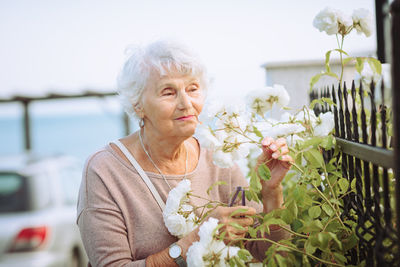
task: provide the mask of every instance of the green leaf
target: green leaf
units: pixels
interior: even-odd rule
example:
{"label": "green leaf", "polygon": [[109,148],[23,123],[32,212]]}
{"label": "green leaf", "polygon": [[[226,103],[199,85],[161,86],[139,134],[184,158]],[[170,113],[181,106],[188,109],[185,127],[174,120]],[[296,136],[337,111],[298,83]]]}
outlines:
{"label": "green leaf", "polygon": [[232,212],[232,213],[228,216],[233,217],[238,214],[241,213],[248,211],[249,210],[244,208],[240,208],[236,210]]}
{"label": "green leaf", "polygon": [[308,211],[309,216],[314,219],[315,218],[319,217],[321,213],[321,209],[320,206],[315,206],[311,207]]}
{"label": "green leaf", "polygon": [[345,65],[349,63],[349,62],[354,60],[354,58],[352,57],[348,57],[344,59],[343,60],[343,64]]}
{"label": "green leaf", "polygon": [[249,257],[250,259],[251,255],[249,251],[245,249],[240,249],[237,254],[238,254],[239,258],[245,261],[249,260],[248,259]]}
{"label": "green leaf", "polygon": [[320,167],[324,165],[324,162],[322,154],[319,150],[313,148],[305,152],[304,155],[307,160],[312,166],[316,167]]}
{"label": "green leaf", "polygon": [[[373,71],[374,72],[379,74],[380,76],[382,73],[382,67],[381,62],[377,59],[372,57],[368,57],[367,60],[367,61],[369,65]],[[374,82],[376,82],[375,80]]]}
{"label": "green leaf", "polygon": [[322,77],[323,73],[320,73],[315,75],[311,78],[310,83],[310,91],[312,90],[315,84],[316,83],[318,82],[321,77]]}
{"label": "green leaf", "polygon": [[301,146],[301,148],[307,148],[311,146],[315,147],[319,145],[322,141],[322,137],[314,137],[312,138],[311,138],[305,141]]}
{"label": "green leaf", "polygon": [[323,74],[331,77],[333,77],[339,80],[339,79],[338,75],[332,72],[328,72]]}
{"label": "green leaf", "polygon": [[356,180],[354,177],[353,180],[351,182],[351,189],[352,191],[356,191]]}
{"label": "green leaf", "polygon": [[252,238],[257,238],[257,230],[252,227],[249,227],[248,230],[248,232]]}
{"label": "green leaf", "polygon": [[296,202],[293,201],[293,202],[289,204],[287,209],[291,211],[291,212],[294,216],[296,219],[298,215],[298,208]]}
{"label": "green leaf", "polygon": [[342,193],[346,193],[348,189],[349,185],[349,181],[345,178],[340,178],[342,179],[339,179],[338,183]]}
{"label": "green leaf", "polygon": [[258,178],[256,173],[253,169],[251,172],[250,179],[250,189],[257,193],[260,192],[260,191],[262,187],[259,178]]}
{"label": "green leaf", "polygon": [[310,224],[314,227],[322,230],[323,228],[323,226],[320,220],[315,220]]}
{"label": "green leaf", "polygon": [[244,231],[245,229],[245,228],[236,222],[229,222],[229,226],[230,225],[239,230],[240,230]]}
{"label": "green leaf", "polygon": [[361,57],[356,57],[356,63],[355,68],[356,66],[356,70],[360,75],[364,67],[364,61],[365,59]]}
{"label": "green leaf", "polygon": [[323,97],[321,98],[320,98],[323,102],[328,104],[329,105],[336,105],[333,101],[332,99],[324,97]]}
{"label": "green leaf", "polygon": [[293,214],[287,209],[284,209],[281,214],[281,217],[287,224],[291,224],[293,222],[294,218]]}
{"label": "green leaf", "polygon": [[332,208],[329,204],[325,203],[322,205],[322,208],[327,215],[330,216],[334,213],[333,209]]}
{"label": "green leaf", "polygon": [[345,54],[347,56],[349,56],[344,50],[340,49],[336,49],[334,50],[340,53]]}
{"label": "green leaf", "polygon": [[260,164],[262,165],[259,165],[258,169],[258,173],[260,177],[262,180],[266,180],[266,181],[270,180],[271,176],[271,174],[269,168],[264,164]]}
{"label": "green leaf", "polygon": [[331,236],[328,234],[324,232],[322,232],[317,235],[317,237],[318,241],[322,250],[326,249],[328,247],[328,243],[331,239]]}
{"label": "green leaf", "polygon": [[267,262],[267,267],[277,267],[276,263],[273,257],[272,259]]}
{"label": "green leaf", "polygon": [[279,254],[275,254],[275,257],[278,264],[278,266],[286,266],[285,259]]}
{"label": "green leaf", "polygon": [[313,254],[316,250],[318,248],[312,245],[310,240],[307,240],[305,243],[304,247],[306,251],[309,254]]}
{"label": "green leaf", "polygon": [[333,50],[330,50],[326,52],[325,57],[325,62],[326,72],[330,72],[331,70],[329,64],[330,59],[330,55]]}
{"label": "green leaf", "polygon": [[341,264],[345,264],[347,262],[347,258],[343,255],[341,253],[335,252],[333,253],[336,261]]}
{"label": "green leaf", "polygon": [[219,230],[220,229],[226,225],[222,223],[221,223],[219,224],[218,225],[213,231],[212,233],[213,237]]}
{"label": "green leaf", "polygon": [[261,132],[254,126],[253,127],[253,131],[258,137],[263,138],[263,136]]}
{"label": "green leaf", "polygon": [[334,142],[335,140],[333,136],[331,135],[327,135],[329,136],[324,137],[321,143],[321,146],[325,149],[332,149],[330,148],[334,147]]}
{"label": "green leaf", "polygon": [[344,250],[347,251],[351,249],[357,245],[358,243],[358,239],[355,233],[353,232],[347,239],[343,240],[343,242]]}
{"label": "green leaf", "polygon": [[311,265],[307,256],[305,255],[303,255],[302,260],[302,265],[300,266],[307,267],[311,267]]}
{"label": "green leaf", "polygon": [[235,259],[236,266],[246,267],[246,266],[243,261],[242,261],[237,257],[233,257],[234,261]]}
{"label": "green leaf", "polygon": [[328,232],[328,233],[335,242],[339,248],[340,249],[342,249],[342,242],[340,241],[339,240],[336,234],[331,232]]}
{"label": "green leaf", "polygon": [[224,181],[218,181],[214,183],[206,190],[208,191],[206,191],[209,196],[210,191],[216,186],[222,185],[226,185],[228,184]]}

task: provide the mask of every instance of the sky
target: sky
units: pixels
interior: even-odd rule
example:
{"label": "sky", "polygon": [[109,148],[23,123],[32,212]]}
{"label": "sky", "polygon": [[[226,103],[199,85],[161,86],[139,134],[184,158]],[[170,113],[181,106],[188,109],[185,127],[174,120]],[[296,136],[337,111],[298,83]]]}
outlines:
{"label": "sky", "polygon": [[[311,25],[316,14],[327,6],[337,8],[350,15],[355,8],[366,8],[374,14],[374,0],[302,0],[172,0],[164,1],[148,0],[144,1],[130,0],[70,0],[66,1],[42,0],[15,0],[11,1],[0,1],[0,99],[14,94],[39,95],[50,92],[73,93],[87,89],[103,91],[115,91],[115,80],[125,58],[124,51],[128,44],[145,44],[161,38],[172,38],[184,43],[193,49],[204,62],[213,81],[208,97],[222,97],[228,100],[238,99],[250,90],[262,87],[265,83],[265,72],[260,66],[266,62],[287,61],[313,59],[323,59],[325,52],[337,47],[335,37],[320,32]],[[34,110],[39,113],[68,112],[86,112],[103,110],[105,107],[98,107],[98,101],[77,101],[75,105],[65,101],[42,103],[34,104]],[[345,41],[344,50],[350,53],[363,54],[376,50],[376,34],[369,37],[352,33]],[[14,105],[0,105],[0,115],[15,113],[18,108]],[[112,109],[118,107],[114,100],[99,103]]]}

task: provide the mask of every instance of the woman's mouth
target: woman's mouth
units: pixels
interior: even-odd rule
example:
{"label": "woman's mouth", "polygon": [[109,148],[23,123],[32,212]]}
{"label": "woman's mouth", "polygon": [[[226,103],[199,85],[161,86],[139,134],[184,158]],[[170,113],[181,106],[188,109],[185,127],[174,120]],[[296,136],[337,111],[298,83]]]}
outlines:
{"label": "woman's mouth", "polygon": [[192,119],[192,118],[196,116],[193,115],[189,115],[187,116],[183,116],[176,119],[176,120],[180,120],[183,121]]}

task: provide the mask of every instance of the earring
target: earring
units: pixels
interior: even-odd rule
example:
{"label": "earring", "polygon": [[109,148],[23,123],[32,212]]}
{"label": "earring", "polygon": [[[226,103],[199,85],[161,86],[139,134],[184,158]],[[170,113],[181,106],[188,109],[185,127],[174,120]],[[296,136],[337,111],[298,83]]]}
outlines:
{"label": "earring", "polygon": [[144,120],[142,117],[139,121],[139,127],[142,128],[144,127]]}

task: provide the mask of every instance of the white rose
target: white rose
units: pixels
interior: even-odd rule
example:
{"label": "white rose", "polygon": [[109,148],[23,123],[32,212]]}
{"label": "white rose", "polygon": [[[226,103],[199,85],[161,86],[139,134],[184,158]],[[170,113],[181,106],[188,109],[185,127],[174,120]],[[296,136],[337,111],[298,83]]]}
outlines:
{"label": "white rose", "polygon": [[270,103],[266,102],[265,103],[266,96],[267,98],[266,93],[267,93],[265,89],[257,89],[259,90],[254,90],[249,93],[246,97],[247,101],[247,104],[250,110],[261,116],[271,109],[272,107]]}
{"label": "white rose", "polygon": [[206,148],[213,149],[217,147],[222,145],[222,143],[211,133],[210,128],[206,125],[198,125],[196,129],[196,133],[195,134],[199,141],[202,146]]}
{"label": "white rose", "polygon": [[226,153],[220,150],[218,150],[213,153],[213,163],[218,166],[222,168],[228,168],[233,166],[234,164],[233,160],[232,155],[231,153]]}
{"label": "white rose", "polygon": [[191,186],[190,181],[186,179],[184,179],[174,188],[169,192],[168,197],[166,202],[166,206],[163,212],[163,216],[167,216],[174,213],[178,212],[179,209],[182,201],[190,190]]}
{"label": "white rose", "polygon": [[371,35],[372,31],[373,18],[371,12],[370,12],[366,9],[361,8],[353,11],[352,20],[353,18],[353,27],[356,29],[358,34],[364,33],[367,38]]}
{"label": "white rose", "polygon": [[211,217],[206,221],[199,227],[199,231],[198,234],[200,238],[200,241],[204,244],[210,244],[213,238],[212,234],[218,225],[219,222],[218,219]]}
{"label": "white rose", "polygon": [[222,267],[229,266],[229,258],[236,256],[240,248],[236,247],[232,247],[226,246],[223,241],[214,239],[213,234],[218,225],[218,220],[211,217],[205,222],[200,226],[198,234],[200,239],[198,242],[194,242],[189,248],[187,254],[187,262],[188,266],[215,266]]}
{"label": "white rose", "polygon": [[314,135],[317,136],[326,136],[333,130],[334,126],[334,116],[332,112],[325,112],[327,113],[320,114],[320,115],[317,121],[317,124],[314,129]]}
{"label": "white rose", "polygon": [[274,84],[272,88],[273,88],[271,95],[277,97],[277,104],[282,107],[284,107],[288,105],[290,100],[290,97],[287,91],[284,87],[283,85],[275,84]]}
{"label": "white rose", "polygon": [[164,218],[164,222],[168,230],[171,234],[180,238],[187,234],[186,220],[182,215],[178,214],[172,214]]}
{"label": "white rose", "polygon": [[274,84],[272,87],[268,86],[261,89],[251,91],[246,97],[247,101],[247,105],[251,111],[261,116],[262,116],[268,111],[272,109],[274,104],[279,105],[277,106],[282,107],[287,106],[290,100],[290,97],[283,85]]}
{"label": "white rose", "polygon": [[193,267],[204,267],[205,265],[203,258],[203,256],[205,253],[205,247],[199,242],[194,242],[189,248],[186,255],[187,257],[186,262],[187,260],[187,265]]}
{"label": "white rose", "polygon": [[336,10],[332,9],[333,8],[326,7],[326,8],[319,12],[316,16],[313,21],[313,26],[319,30],[320,32],[324,31],[329,35],[337,34],[339,30],[339,28],[337,14]]}
{"label": "white rose", "polygon": [[220,262],[223,263],[221,266],[229,266],[229,264],[227,264],[230,258],[235,257],[240,249],[239,247],[227,246],[224,250],[223,248],[220,258]]}
{"label": "white rose", "polygon": [[234,161],[243,159],[244,158],[248,155],[250,150],[249,151],[249,146],[246,144],[241,144],[238,148],[233,151],[232,152],[232,158]]}
{"label": "white rose", "polygon": [[304,122],[311,125],[313,127],[315,126],[317,118],[313,110],[307,108],[304,110],[302,110],[295,115],[295,118],[297,121]]}
{"label": "white rose", "polygon": [[291,135],[290,135],[286,137],[286,141],[288,146],[290,147],[294,147],[296,143],[300,141],[304,141],[305,140],[301,137],[295,134]]}
{"label": "white rose", "polygon": [[283,123],[275,125],[271,128],[270,134],[270,137],[274,138],[283,137],[294,134],[303,132],[305,129],[302,125],[293,123]]}
{"label": "white rose", "polygon": [[295,116],[294,116],[291,114],[287,112],[285,112],[281,114],[280,119],[279,121],[282,122],[291,122],[295,120]]}
{"label": "white rose", "polygon": [[352,17],[349,16],[343,13],[342,11],[336,10],[337,18],[338,24],[339,22],[338,28],[339,26],[339,33],[343,34],[347,34],[349,29],[353,24],[353,22]]}

